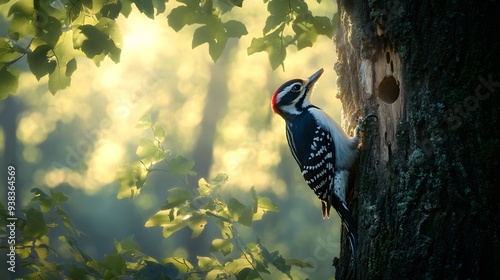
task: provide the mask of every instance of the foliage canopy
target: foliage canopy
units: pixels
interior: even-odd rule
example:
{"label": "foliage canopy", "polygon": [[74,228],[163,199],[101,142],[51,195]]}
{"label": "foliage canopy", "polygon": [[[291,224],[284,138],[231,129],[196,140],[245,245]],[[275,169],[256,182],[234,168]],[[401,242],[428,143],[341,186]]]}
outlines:
{"label": "foliage canopy", "polygon": [[[116,20],[120,14],[127,18],[134,7],[151,19],[161,14],[167,14],[169,26],[177,32],[187,26],[192,25],[198,27],[193,31],[192,48],[207,43],[210,57],[215,61],[221,56],[228,40],[232,38],[240,38],[248,34],[245,23],[231,18],[233,9],[245,9],[244,2],[240,0],[177,0],[171,10],[167,11],[167,0],[56,0],[52,1],[28,0],[7,1],[3,0],[0,5],[9,5],[8,14],[10,21],[7,37],[0,37],[0,99],[5,99],[8,95],[16,92],[18,87],[19,70],[12,65],[26,56],[31,73],[39,80],[48,75],[50,92],[54,94],[70,85],[72,75],[77,68],[77,57],[85,57],[91,59],[98,65],[107,57],[116,63],[120,62],[120,54],[123,47],[122,35]],[[255,36],[247,50],[249,55],[259,52],[267,52],[271,66],[274,70],[285,62],[287,48],[294,46],[299,50],[314,45],[318,36],[323,35],[332,38],[335,20],[322,16],[315,16],[310,10],[305,0],[264,0],[269,14],[262,30],[262,36]]]}

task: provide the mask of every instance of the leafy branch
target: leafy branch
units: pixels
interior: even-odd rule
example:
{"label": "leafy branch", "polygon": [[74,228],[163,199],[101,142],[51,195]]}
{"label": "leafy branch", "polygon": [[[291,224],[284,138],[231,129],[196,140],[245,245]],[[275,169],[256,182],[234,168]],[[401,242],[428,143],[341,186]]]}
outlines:
{"label": "leafy branch", "polygon": [[[113,279],[131,275],[134,279],[234,279],[263,279],[264,273],[275,279],[286,277],[292,280],[292,268],[312,267],[310,264],[294,259],[286,259],[277,251],[270,252],[257,237],[256,242],[246,242],[239,234],[239,227],[250,227],[254,222],[262,219],[266,213],[278,211],[278,207],[268,198],[260,195],[252,187],[247,196],[247,202],[243,202],[233,197],[225,199],[220,191],[229,178],[227,174],[218,174],[209,183],[201,177],[196,188],[189,188],[186,180],[184,186],[170,189],[163,206],[145,222],[145,227],[162,226],[164,238],[170,238],[177,232],[186,227],[191,229],[193,238],[199,237],[208,223],[213,223],[219,228],[220,237],[213,239],[206,256],[197,256],[197,263],[193,264],[184,258],[172,256],[159,261],[142,252],[139,244],[130,237],[114,242],[114,249],[112,253],[104,255],[103,261],[98,261],[82,250],[78,243],[80,232],[63,209],[61,205],[70,199],[63,194],[52,190],[48,193],[39,188],[32,189],[33,197],[16,224],[19,235],[16,245],[16,252],[21,261],[21,265],[31,271],[22,277],[45,279]],[[141,160],[117,171],[117,180],[121,185],[120,193],[128,193],[122,188],[134,189],[133,194],[138,195],[151,171],[162,171],[179,176],[195,176],[191,169],[194,163],[184,158],[175,157],[169,160],[169,169],[162,169],[153,167],[164,159],[159,157],[169,154],[162,146],[165,136],[164,129],[156,123],[152,124],[150,115],[145,115],[139,120],[138,127],[152,129],[154,139],[149,142],[141,140],[137,152]],[[70,248],[74,261],[61,263],[54,260],[58,253],[53,246],[54,232],[62,232],[57,228],[62,229],[63,234],[56,237]],[[7,210],[0,204],[1,221],[6,221]],[[0,235],[7,235],[7,229],[5,224],[0,224]]]}

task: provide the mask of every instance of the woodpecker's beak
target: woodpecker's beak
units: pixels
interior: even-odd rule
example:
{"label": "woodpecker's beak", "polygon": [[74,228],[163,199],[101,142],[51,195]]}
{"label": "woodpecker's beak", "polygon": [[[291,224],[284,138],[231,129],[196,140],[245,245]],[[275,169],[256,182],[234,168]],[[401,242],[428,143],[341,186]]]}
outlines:
{"label": "woodpecker's beak", "polygon": [[324,71],[324,69],[322,68],[316,72],[308,78],[307,86],[308,88],[312,88],[317,81],[323,73]]}

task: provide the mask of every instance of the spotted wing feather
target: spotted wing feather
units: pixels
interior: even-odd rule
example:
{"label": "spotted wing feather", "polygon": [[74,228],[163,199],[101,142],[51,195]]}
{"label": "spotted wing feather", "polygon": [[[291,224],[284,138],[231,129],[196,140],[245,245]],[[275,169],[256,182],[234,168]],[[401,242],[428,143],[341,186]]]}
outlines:
{"label": "spotted wing feather", "polygon": [[[321,128],[309,114],[305,114],[295,117],[297,118],[293,123],[293,127],[291,123],[287,123],[287,139],[292,153],[300,168],[305,181],[318,197],[329,205],[330,196],[329,198],[330,189],[333,184],[334,178],[335,152],[330,134]],[[329,209],[324,207],[323,216],[327,216]],[[315,128],[313,134],[304,132],[310,130],[311,126]]]}

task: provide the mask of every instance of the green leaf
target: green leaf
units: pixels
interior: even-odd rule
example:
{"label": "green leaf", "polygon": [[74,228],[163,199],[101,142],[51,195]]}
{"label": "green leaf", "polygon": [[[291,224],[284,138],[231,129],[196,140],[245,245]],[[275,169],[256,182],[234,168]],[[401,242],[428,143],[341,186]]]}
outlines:
{"label": "green leaf", "polygon": [[165,258],[162,262],[162,263],[167,264],[172,264],[178,269],[179,273],[186,273],[194,268],[192,264],[186,259],[178,257],[168,257],[170,258]]}
{"label": "green leaf", "polygon": [[47,213],[52,208],[54,200],[46,193],[40,189],[38,188],[33,188],[30,192],[34,193],[33,197],[30,202],[34,202],[38,200],[40,208],[43,213]]}
{"label": "green leaf", "polygon": [[169,236],[185,227],[187,224],[184,222],[175,221],[171,223],[165,223],[161,226],[163,227],[162,233],[164,238],[168,238]]}
{"label": "green leaf", "polygon": [[70,251],[72,254],[75,260],[81,263],[85,264],[86,268],[92,272],[95,273],[102,274],[97,270],[101,271],[101,266],[97,264],[97,263],[92,257],[88,255],[79,248],[77,241],[72,235],[66,234],[62,236],[59,236],[59,240],[60,240],[66,243],[71,247]]}
{"label": "green leaf", "polygon": [[110,2],[103,4],[105,5],[101,8],[100,12],[102,16],[112,19],[116,19],[121,11],[123,6],[121,2],[122,1],[114,1]]}
{"label": "green leaf", "polygon": [[192,46],[192,48],[195,48],[200,45],[204,43],[209,43],[213,40],[216,35],[217,34],[213,34],[213,28],[211,28],[207,25],[204,25],[196,29],[193,35]]}
{"label": "green leaf", "polygon": [[252,223],[253,219],[254,212],[252,207],[248,206],[245,208],[244,208],[238,220],[238,222],[242,224],[243,225],[250,227]]}
{"label": "green leaf", "polygon": [[166,4],[167,0],[153,0],[153,5],[156,10],[157,10],[156,15],[158,15],[164,12],[165,12],[166,8]]}
{"label": "green leaf", "polygon": [[[303,0],[290,0],[289,2],[289,6],[293,12],[294,12],[300,15],[301,14],[303,14],[310,13],[307,3]],[[286,0],[279,0],[282,1],[288,1]]]}
{"label": "green leaf", "polygon": [[179,279],[179,269],[172,263],[161,264],[154,262],[145,260],[146,265],[136,272],[133,279],[159,279],[170,280]]}
{"label": "green leaf", "polygon": [[313,24],[315,29],[318,34],[327,36],[329,39],[333,38],[334,28],[333,20],[335,19],[335,15],[337,15],[337,19],[338,21],[338,17],[337,13],[336,13],[333,18],[334,19],[331,19],[327,17],[315,16],[313,19]]}
{"label": "green leaf", "polygon": [[254,209],[254,213],[256,213],[258,209],[259,196],[258,195],[254,187],[251,187],[250,192],[254,201],[253,208]]}
{"label": "green leaf", "polygon": [[292,28],[296,34],[297,38],[297,46],[299,50],[306,47],[310,47],[316,42],[318,35],[325,35],[332,39],[333,33],[333,26],[331,20],[327,17],[320,17],[316,16],[314,17],[309,13],[297,16],[292,25]]}
{"label": "green leaf", "polygon": [[213,187],[219,188],[229,180],[229,176],[227,174],[223,173],[219,173],[212,179],[211,184],[215,186]]}
{"label": "green leaf", "polygon": [[221,251],[225,256],[232,252],[234,246],[230,239],[214,239],[212,242],[212,244],[209,250],[213,252],[216,251]]}
{"label": "green leaf", "polygon": [[249,34],[244,24],[241,22],[233,20],[230,20],[222,24],[225,31],[227,37],[232,37],[241,38],[241,36]]}
{"label": "green leaf", "polygon": [[197,174],[192,170],[192,169],[195,163],[193,160],[185,158],[185,157],[178,155],[177,155],[169,161],[169,173],[173,175],[189,175],[193,176]]}
{"label": "green leaf", "polygon": [[152,127],[154,135],[155,140],[156,140],[161,143],[163,142],[165,138],[165,134],[166,134],[164,129],[163,128],[159,123],[155,123],[153,127]]}
{"label": "green leaf", "polygon": [[285,259],[286,264],[293,266],[299,267],[302,268],[313,268],[315,267],[311,264],[307,262],[302,261],[297,259]]}
{"label": "green leaf", "polygon": [[169,190],[169,194],[167,198],[167,203],[161,208],[164,209],[169,209],[180,206],[181,205],[187,202],[187,201],[193,197],[193,196],[192,192],[185,188],[180,187],[176,187]]}
{"label": "green leaf", "polygon": [[35,25],[33,21],[35,11],[34,10],[33,1],[29,0],[20,0],[10,7],[8,14],[8,16],[13,15],[8,31],[8,36],[16,41],[31,35],[35,35],[36,31]]}
{"label": "green leaf", "polygon": [[260,248],[262,257],[263,257],[265,262],[268,263],[272,263],[279,254],[278,251],[274,251],[273,253],[270,253],[265,246],[262,245],[259,238],[257,240],[258,247]]}
{"label": "green leaf", "polygon": [[198,22],[203,19],[202,13],[201,9],[199,5],[188,5],[186,6],[180,6],[173,9],[167,17],[169,26],[175,31],[177,32],[182,29],[186,25],[190,25]]}
{"label": "green leaf", "polygon": [[233,234],[231,230],[232,224],[232,223],[227,222],[220,219],[217,219],[216,222],[218,226],[222,236],[225,238],[232,238],[233,236]]}
{"label": "green leaf", "polygon": [[149,218],[147,222],[145,223],[145,227],[159,226],[163,226],[164,224],[171,223],[172,220],[170,215],[171,211],[169,210],[161,210],[156,213],[156,214]]}
{"label": "green leaf", "polygon": [[153,1],[151,0],[131,0],[136,6],[141,13],[143,13],[148,17],[152,19],[154,19],[154,8]]}
{"label": "green leaf", "polygon": [[69,60],[66,66],[66,73],[65,73],[67,77],[69,77],[75,72],[77,68],[77,64],[76,59],[72,59],[70,60]]}
{"label": "green leaf", "polygon": [[104,17],[99,20],[99,22],[94,26],[99,30],[106,35],[107,35],[108,41],[106,52],[112,60],[116,63],[118,63],[120,59],[121,49],[123,44],[123,40],[121,32],[118,25],[115,21]]}
{"label": "green leaf", "polygon": [[65,195],[61,192],[50,190],[50,197],[57,203],[63,203],[67,201],[68,201],[69,197]]}
{"label": "green leaf", "polygon": [[58,41],[62,33],[62,25],[60,21],[52,16],[44,15],[43,23],[37,24],[36,33],[37,37],[41,38],[48,46],[54,47]]}
{"label": "green leaf", "polygon": [[121,12],[127,19],[128,17],[132,11],[132,2],[129,0],[120,0],[120,3],[122,3],[122,7]]}
{"label": "green leaf", "polygon": [[34,9],[34,4],[33,6],[34,1],[25,0],[21,0],[19,1],[18,1],[11,6],[8,12],[7,16],[10,16],[17,13],[25,15],[30,15],[33,13]]}
{"label": "green leaf", "polygon": [[11,68],[4,67],[0,69],[0,100],[6,99],[7,98],[9,94],[13,94],[17,92],[19,75],[16,70]]}
{"label": "green leaf", "polygon": [[162,160],[166,157],[166,153],[163,151],[149,139],[144,138],[139,141],[138,149],[137,147],[136,153],[138,157],[142,160],[144,164],[149,165],[154,164]]}
{"label": "green leaf", "polygon": [[267,197],[260,197],[259,195],[258,203],[258,207],[266,211],[274,212],[278,212],[279,210],[278,206],[274,203]]}
{"label": "green leaf", "polygon": [[283,65],[283,62],[286,56],[286,47],[288,44],[282,36],[281,33],[286,25],[282,24],[280,27],[273,32],[261,38],[253,38],[250,46],[247,50],[248,55],[264,51],[268,53],[268,57],[271,64],[273,70],[277,68],[278,66]]}
{"label": "green leaf", "polygon": [[267,17],[265,25],[263,29],[263,35],[264,35],[275,29],[275,28],[279,26],[285,21],[285,17],[281,18],[272,14]]}
{"label": "green leaf", "polygon": [[241,7],[242,7],[243,3],[243,0],[230,0],[231,3],[236,6]]}
{"label": "green leaf", "polygon": [[202,195],[209,195],[213,192],[214,188],[207,182],[206,181],[204,178],[200,178],[198,182],[198,190],[201,196]]}
{"label": "green leaf", "polygon": [[28,208],[30,209],[25,210],[26,221],[26,225],[22,231],[23,237],[24,239],[28,240],[40,238],[48,233],[48,228],[43,215],[42,212],[33,208]]}
{"label": "green leaf", "polygon": [[126,271],[126,263],[121,254],[113,255],[111,255],[107,254],[109,255],[104,255],[104,260],[102,264],[103,267],[109,271],[109,275],[111,276],[115,276],[124,275]]}
{"label": "green leaf", "polygon": [[124,238],[119,242],[114,240],[114,245],[117,253],[122,254],[120,253],[135,252],[140,252],[141,249],[139,244],[135,241],[133,240],[133,236],[129,236]]}
{"label": "green leaf", "polygon": [[56,60],[52,60],[53,55],[52,48],[48,45],[40,45],[32,52],[27,54],[27,59],[29,67],[31,71],[35,76],[39,80],[44,76],[54,71],[56,66]]}
{"label": "green leaf", "polygon": [[139,120],[135,127],[137,128],[144,129],[148,129],[152,127],[151,115],[149,114],[144,114]]}
{"label": "green leaf", "polygon": [[199,256],[197,256],[198,262],[198,267],[202,270],[210,270],[216,268],[220,268],[222,267],[218,260],[214,258],[205,257]]}
{"label": "green leaf", "polygon": [[211,17],[209,21],[204,25],[196,29],[193,35],[192,48],[194,48],[204,43],[208,43],[209,47],[209,53],[213,61],[217,61],[217,60],[221,55],[225,47],[228,38],[223,28],[221,28],[222,23],[221,23],[219,18]]}
{"label": "green leaf", "polygon": [[206,275],[205,280],[213,280],[226,279],[220,277],[227,274],[221,269],[211,269]]}
{"label": "green leaf", "polygon": [[222,54],[227,42],[228,38],[225,36],[221,35],[218,39],[210,43],[209,44],[209,53],[213,61],[216,62],[220,57]]}
{"label": "green leaf", "polygon": [[195,211],[193,214],[186,219],[184,218],[187,223],[187,225],[193,230],[191,238],[195,238],[199,236],[204,229],[206,224],[207,224],[206,216],[205,215],[197,214]]}
{"label": "green leaf", "polygon": [[107,43],[107,36],[96,28],[95,26],[86,24],[88,25],[83,25],[79,26],[74,36],[74,44],[75,48],[80,49],[85,53],[87,57],[92,58],[95,56],[103,53]]}
{"label": "green leaf", "polygon": [[228,209],[229,213],[233,219],[246,226],[250,226],[252,222],[253,218],[254,210],[253,212],[253,207],[244,205],[236,199],[232,198],[228,203]]}
{"label": "green leaf", "polygon": [[[261,279],[261,275],[257,271],[252,268],[248,267],[244,268],[236,274],[236,280],[240,280],[257,279]],[[266,270],[267,271],[262,271],[270,274],[270,272]]]}
{"label": "green leaf", "polygon": [[222,15],[230,11],[234,8],[235,4],[230,0],[213,0],[210,2],[213,2],[213,10],[212,7],[206,12],[211,13],[213,13],[218,15]]}
{"label": "green leaf", "polygon": [[241,22],[233,20],[224,23],[223,24],[219,18],[215,16],[209,16],[204,21],[205,24],[195,30],[192,42],[192,49],[207,42],[209,46],[209,53],[213,61],[217,61],[221,55],[226,45],[228,38],[235,37],[239,38],[248,33],[245,26]]}
{"label": "green leaf", "polygon": [[273,260],[272,264],[279,270],[285,274],[291,279],[293,279],[291,275],[291,265],[287,264],[284,258],[280,255]]}
{"label": "green leaf", "polygon": [[102,17],[96,25],[90,25],[88,24],[79,26],[73,37],[74,47],[83,51],[87,57],[92,58],[98,66],[100,62],[105,56],[109,56],[115,63],[119,63],[122,45],[122,36],[118,26],[115,21],[105,17]]}
{"label": "green leaf", "polygon": [[85,269],[78,267],[74,264],[70,264],[69,273],[69,279],[91,279],[91,278],[88,271]]}
{"label": "green leaf", "polygon": [[292,28],[296,34],[297,38],[297,48],[300,50],[306,47],[311,47],[317,39],[318,35],[315,30],[312,21],[311,23],[312,16],[308,15],[301,15],[296,18],[292,24]]}
{"label": "green leaf", "polygon": [[90,4],[92,5],[85,5],[89,7],[90,7],[92,12],[95,13],[96,13],[102,9],[106,3],[106,0],[86,0],[92,3]]}
{"label": "green leaf", "polygon": [[9,62],[15,59],[19,54],[18,52],[14,50],[12,42],[8,39],[3,37],[0,37],[0,68],[2,68],[4,64]]}
{"label": "green leaf", "polygon": [[69,62],[81,54],[73,48],[73,39],[71,35],[73,31],[68,31],[65,36],[61,36],[58,43],[56,45],[53,50],[55,57],[57,57],[55,69],[51,72],[49,72],[49,89],[52,94],[54,94],[59,90],[63,89],[70,85],[71,77],[67,74],[72,74],[72,71],[68,71],[68,62],[71,70],[74,66],[74,62]]}
{"label": "green leaf", "polygon": [[265,26],[263,30],[263,34],[266,34],[280,25],[287,22],[289,17],[291,16],[290,11],[291,0],[272,0],[268,2],[267,10],[268,10],[270,14],[266,20]]}
{"label": "green leaf", "polygon": [[[47,243],[39,243],[34,249],[39,260],[41,260],[43,263],[48,256],[49,248],[47,244]],[[48,237],[44,236],[46,237],[41,238],[41,240],[48,242]]]}
{"label": "green leaf", "polygon": [[160,210],[147,221],[145,225],[146,227],[159,226],[163,227],[163,237],[167,238],[174,233],[182,229],[186,226],[189,226],[193,231],[192,237],[197,237],[203,230],[205,226],[206,222],[206,216],[190,211],[187,207],[181,208],[177,208],[168,210]]}
{"label": "green leaf", "polygon": [[246,205],[243,204],[236,199],[235,198],[231,198],[228,203],[227,205],[228,207],[229,214],[232,215],[235,220],[237,220],[242,212],[245,207],[246,209]]}
{"label": "green leaf", "polygon": [[120,166],[117,171],[115,180],[120,183],[120,189],[118,193],[117,198],[121,199],[125,197],[133,198],[133,196],[139,193],[140,189],[146,181],[147,176],[148,172],[140,162],[136,162],[134,163]]}
{"label": "green leaf", "polygon": [[245,268],[252,268],[250,263],[245,259],[243,258],[238,258],[240,259],[236,259],[231,262],[226,263],[224,270],[229,274],[236,274],[238,273]]}

